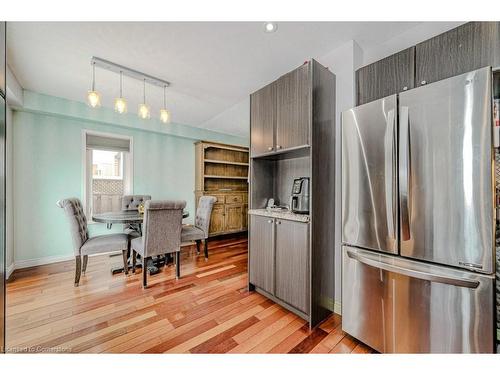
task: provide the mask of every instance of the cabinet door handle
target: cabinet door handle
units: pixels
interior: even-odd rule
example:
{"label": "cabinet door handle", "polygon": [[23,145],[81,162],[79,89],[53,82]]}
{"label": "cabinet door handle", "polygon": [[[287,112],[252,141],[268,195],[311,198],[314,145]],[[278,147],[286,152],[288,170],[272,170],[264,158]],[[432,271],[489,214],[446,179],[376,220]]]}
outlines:
{"label": "cabinet door handle", "polygon": [[272,224],[273,222],[273,220],[271,219],[267,221],[269,222],[268,223]]}
{"label": "cabinet door handle", "polygon": [[268,151],[272,151],[273,149],[272,145],[271,147],[270,145],[268,148]]}
{"label": "cabinet door handle", "polygon": [[403,91],[407,91],[408,89],[407,85],[406,87],[405,85],[403,88]]}
{"label": "cabinet door handle", "polygon": [[277,145],[276,148],[277,150],[278,148],[278,150],[282,148],[282,146],[281,145]]}
{"label": "cabinet door handle", "polygon": [[281,224],[281,221],[278,221],[275,223],[280,224]]}
{"label": "cabinet door handle", "polygon": [[428,83],[424,80],[422,80],[421,83],[421,85],[424,85]]}

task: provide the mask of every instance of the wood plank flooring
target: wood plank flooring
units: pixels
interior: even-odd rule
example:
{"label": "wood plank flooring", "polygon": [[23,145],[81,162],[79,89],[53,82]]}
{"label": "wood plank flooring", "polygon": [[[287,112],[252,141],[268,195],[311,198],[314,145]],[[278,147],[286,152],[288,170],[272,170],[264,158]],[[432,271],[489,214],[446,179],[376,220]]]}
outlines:
{"label": "wood plank flooring", "polygon": [[111,275],[110,268],[121,263],[121,257],[98,256],[90,258],[86,275],[82,276],[79,288],[73,286],[74,262],[65,262],[15,271],[7,285],[7,350],[11,352],[165,353],[368,353],[372,350],[341,331],[340,316],[334,314],[314,330],[309,330],[305,321],[257,293],[247,291],[247,239],[241,235],[210,242],[210,257],[207,263],[202,255],[196,255],[195,247],[184,247],[182,253],[181,279],[175,280],[175,266],[167,266],[158,274],[148,278],[149,288],[142,290],[140,269],[135,275]]}

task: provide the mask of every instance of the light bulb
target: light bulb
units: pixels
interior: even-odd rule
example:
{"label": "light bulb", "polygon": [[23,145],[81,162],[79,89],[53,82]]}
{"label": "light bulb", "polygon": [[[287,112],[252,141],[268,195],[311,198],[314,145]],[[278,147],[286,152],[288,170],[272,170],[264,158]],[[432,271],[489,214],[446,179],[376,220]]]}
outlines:
{"label": "light bulb", "polygon": [[100,107],[101,103],[100,102],[100,94],[96,91],[88,91],[87,102],[89,106],[93,108]]}
{"label": "light bulb", "polygon": [[264,28],[265,32],[270,33],[275,32],[277,28],[277,25],[275,23],[271,22],[267,22],[264,24]]}
{"label": "light bulb", "polygon": [[127,103],[125,99],[121,97],[120,98],[116,98],[115,101],[114,106],[115,112],[122,114],[127,112]]}
{"label": "light bulb", "polygon": [[168,123],[170,120],[170,112],[166,109],[161,109],[160,112],[160,120],[164,123]]}
{"label": "light bulb", "polygon": [[149,119],[150,117],[150,108],[144,103],[139,105],[138,116],[143,119]]}

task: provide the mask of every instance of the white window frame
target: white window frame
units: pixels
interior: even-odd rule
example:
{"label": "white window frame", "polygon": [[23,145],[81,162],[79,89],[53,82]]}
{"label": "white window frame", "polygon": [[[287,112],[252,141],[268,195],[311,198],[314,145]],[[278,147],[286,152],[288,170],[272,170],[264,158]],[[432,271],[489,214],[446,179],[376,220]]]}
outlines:
{"label": "white window frame", "polygon": [[133,137],[119,134],[102,132],[86,129],[82,129],[82,195],[81,199],[84,211],[87,216],[88,223],[93,223],[91,216],[90,218],[89,204],[89,200],[91,197],[92,188],[91,184],[93,176],[92,174],[91,159],[91,150],[87,148],[86,140],[88,135],[86,134],[119,139],[127,139],[130,144],[130,150],[128,153],[124,152],[123,163],[124,194],[127,195],[133,194],[133,178],[134,174],[133,167]]}

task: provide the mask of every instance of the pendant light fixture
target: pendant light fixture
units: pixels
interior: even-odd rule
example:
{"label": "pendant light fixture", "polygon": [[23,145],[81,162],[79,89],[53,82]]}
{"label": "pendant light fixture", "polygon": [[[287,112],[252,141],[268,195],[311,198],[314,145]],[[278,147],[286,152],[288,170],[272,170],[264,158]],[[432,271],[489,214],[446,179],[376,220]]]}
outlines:
{"label": "pendant light fixture", "polygon": [[150,117],[150,109],[148,105],[146,103],[146,97],[145,90],[146,84],[146,80],[144,77],[143,82],[143,103],[139,104],[138,115],[141,119],[149,119]]}
{"label": "pendant light fixture", "polygon": [[96,91],[95,90],[95,62],[93,62],[92,65],[92,84],[91,89],[88,93],[87,98],[87,102],[90,107],[95,108],[100,107],[101,103],[100,102],[100,94]]}
{"label": "pendant light fixture", "polygon": [[163,103],[163,107],[164,108],[160,109],[160,120],[164,123],[169,123],[170,119],[170,111],[167,110],[166,101],[166,86],[163,87],[164,92]]}
{"label": "pendant light fixture", "polygon": [[117,113],[122,114],[126,113],[127,111],[127,103],[125,99],[122,95],[122,89],[123,73],[124,72],[120,71],[120,84],[119,97],[115,99],[114,108]]}

